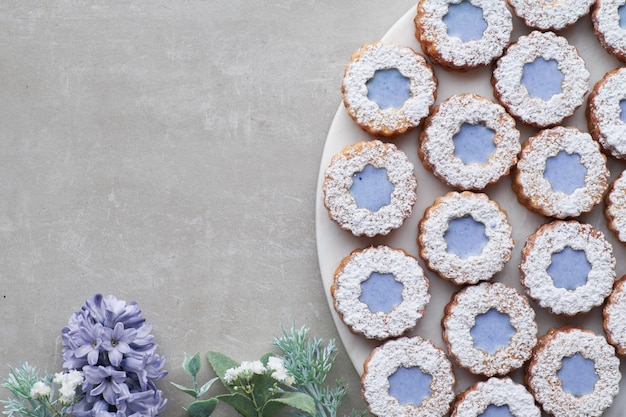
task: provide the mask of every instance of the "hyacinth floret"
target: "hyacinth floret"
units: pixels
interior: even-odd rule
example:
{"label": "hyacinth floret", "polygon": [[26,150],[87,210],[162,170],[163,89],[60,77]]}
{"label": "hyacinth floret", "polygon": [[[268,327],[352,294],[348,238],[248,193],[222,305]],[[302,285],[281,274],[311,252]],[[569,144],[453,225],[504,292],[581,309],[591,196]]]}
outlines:
{"label": "hyacinth floret", "polygon": [[165,407],[167,400],[162,397],[162,393],[156,386],[155,382],[165,376],[167,372],[163,370],[165,359],[157,354],[150,326],[141,315],[136,303],[127,303],[111,295],[105,297],[97,293],[80,310],[71,316],[66,327],[62,330],[63,352],[63,365],[65,369],[81,371],[84,376],[84,381],[82,389],[83,397],[73,408],[74,417],[120,417],[157,416]]}

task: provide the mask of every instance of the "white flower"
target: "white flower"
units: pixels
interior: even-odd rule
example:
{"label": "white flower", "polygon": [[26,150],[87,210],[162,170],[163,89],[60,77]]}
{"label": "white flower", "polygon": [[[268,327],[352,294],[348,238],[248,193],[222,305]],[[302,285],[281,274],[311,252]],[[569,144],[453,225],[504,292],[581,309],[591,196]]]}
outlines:
{"label": "white flower", "polygon": [[283,382],[286,386],[292,386],[295,382],[295,378],[293,376],[289,375],[288,375]]}
{"label": "white flower", "polygon": [[230,385],[232,384],[239,378],[240,374],[240,368],[238,367],[236,368],[230,368],[226,370],[224,377],[225,382]]}
{"label": "white flower", "polygon": [[267,365],[268,369],[276,371],[279,371],[284,369],[284,364],[282,359],[278,357],[272,356],[271,355],[268,359],[268,363]]}
{"label": "white flower", "polygon": [[261,361],[257,360],[258,361],[243,361],[240,366],[240,367],[244,373],[254,374],[258,374],[261,375],[265,373],[266,369],[263,365]]}
{"label": "white flower", "polygon": [[34,398],[34,399],[38,399],[43,397],[47,397],[51,394],[51,389],[48,385],[41,381],[37,381],[32,387],[30,391],[30,396]]}
{"label": "white flower", "polygon": [[56,373],[54,377],[54,382],[60,386],[59,391],[60,397],[60,401],[64,404],[70,404],[74,402],[76,394],[76,389],[83,384],[84,378],[81,372],[74,370],[72,370],[66,373]]}

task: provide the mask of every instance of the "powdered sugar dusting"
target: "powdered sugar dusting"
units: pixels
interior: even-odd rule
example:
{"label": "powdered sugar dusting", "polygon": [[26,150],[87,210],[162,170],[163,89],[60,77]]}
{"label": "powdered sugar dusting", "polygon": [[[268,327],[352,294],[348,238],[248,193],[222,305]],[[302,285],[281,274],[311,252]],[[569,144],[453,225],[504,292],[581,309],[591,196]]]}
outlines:
{"label": "powdered sugar dusting", "polygon": [[[443,351],[435,346],[431,342],[417,336],[410,338],[406,337],[388,341],[373,350],[364,365],[365,369],[362,379],[362,390],[369,409],[375,415],[401,417],[405,416],[418,417],[440,417],[447,413],[454,398],[454,388],[455,380],[451,364]],[[421,371],[432,376],[430,387],[432,396],[424,399],[419,407],[410,404],[402,406],[394,397],[389,394],[389,377],[400,367],[419,367]]]}
{"label": "powdered sugar dusting", "polygon": [[[515,172],[513,185],[520,201],[530,209],[545,215],[561,219],[578,216],[589,211],[602,200],[602,197],[608,186],[609,172],[606,165],[606,158],[601,152],[598,143],[593,140],[590,135],[575,128],[558,126],[554,128],[541,131],[523,144],[522,150]],[[584,180],[584,187],[580,187],[570,194],[559,191],[553,191],[551,184],[544,176],[547,159],[555,156],[562,151],[571,154],[576,154],[580,156],[580,162],[587,171]]]}
{"label": "powdered sugar dusting", "polygon": [[516,14],[529,26],[537,29],[546,30],[559,30],[569,26],[588,13],[595,0],[557,0],[553,1],[539,0],[507,0],[510,5],[514,9]]}
{"label": "powdered sugar dusting", "polygon": [[626,99],[626,68],[618,68],[607,73],[596,85],[589,97],[589,104],[587,109],[589,130],[593,137],[600,142],[604,149],[610,152],[615,158],[626,159],[626,123],[623,122],[620,116],[621,110],[620,102]]}
{"label": "powdered sugar dusting", "polygon": [[[323,185],[324,195],[324,203],[329,212],[329,216],[343,228],[350,231],[357,236],[364,235],[372,237],[379,234],[383,235],[400,226],[410,214],[417,197],[417,180],[413,172],[414,166],[410,161],[405,153],[392,144],[374,140],[349,146],[333,157],[329,166],[325,171],[325,180]],[[350,193],[350,188],[353,181],[353,174],[362,171],[368,163],[378,168],[386,168],[388,179],[394,186],[391,196],[391,203],[374,212],[367,209],[357,207],[356,202]]]}
{"label": "powdered sugar dusting", "polygon": [[[450,354],[455,358],[458,364],[473,373],[489,376],[506,374],[512,370],[521,367],[530,356],[536,343],[537,327],[534,310],[530,306],[528,300],[515,289],[500,283],[482,283],[475,286],[469,286],[456,294],[446,308],[442,322],[444,339],[447,343]],[[498,349],[492,355],[474,346],[474,341],[470,332],[475,323],[476,316],[487,313],[491,308],[509,316],[510,324],[516,330],[506,347]]]}
{"label": "powdered sugar dusting", "polygon": [[622,61],[626,60],[626,30],[621,27],[620,22],[620,17],[618,11],[619,7],[625,4],[622,0],[596,0],[596,5],[592,15],[592,19],[594,30],[598,36],[601,44],[608,52],[614,55]]}
{"label": "powdered sugar dusting", "polygon": [[609,297],[603,311],[604,321],[604,328],[610,343],[615,346],[619,354],[626,355],[626,275],[616,282],[615,288]]}
{"label": "powdered sugar dusting", "polygon": [[529,393],[523,385],[516,383],[507,377],[503,378],[490,378],[486,381],[482,381],[477,383],[464,392],[460,394],[454,407],[451,417],[476,417],[484,413],[489,405],[502,406],[508,406],[512,415],[516,417],[541,417],[541,410],[536,406],[533,396]]}
{"label": "powdered sugar dusting", "polygon": [[611,185],[611,189],[606,197],[606,204],[604,208],[604,212],[607,222],[607,226],[613,233],[620,242],[626,243],[626,175],[623,170],[619,176],[615,179]]}
{"label": "powdered sugar dusting", "polygon": [[[527,290],[529,296],[538,302],[542,307],[550,309],[554,313],[559,314],[574,315],[588,310],[603,303],[612,290],[616,274],[615,270],[616,262],[611,244],[607,240],[603,233],[590,225],[571,220],[569,221],[556,221],[539,227],[535,233],[528,238],[522,253],[522,261],[520,265],[521,282]],[[584,251],[587,260],[591,266],[586,283],[572,290],[555,286],[552,277],[546,272],[552,261],[552,255],[561,251],[567,247],[576,250]]]}
{"label": "powdered sugar dusting", "polygon": [[[510,168],[517,162],[517,156],[521,147],[519,142],[520,134],[516,128],[514,119],[506,113],[503,107],[485,98],[470,94],[462,94],[449,97],[436,108],[428,119],[420,137],[420,145],[419,154],[426,167],[432,171],[436,176],[448,184],[460,189],[479,190],[492,183],[496,182],[503,176],[509,173]],[[474,163],[466,164],[459,158],[454,155],[455,147],[453,138],[464,123],[475,124],[481,124],[494,131],[493,141],[496,148],[484,164]]]}
{"label": "powdered sugar dusting", "polygon": [[448,35],[448,29],[442,18],[448,13],[449,4],[459,4],[463,0],[421,0],[418,5],[418,11],[415,19],[416,29],[416,34],[426,54],[434,61],[446,67],[456,69],[467,69],[489,64],[496,58],[502,55],[504,50],[509,43],[512,30],[512,17],[503,0],[470,0],[471,5],[482,9],[483,19],[488,24],[481,39],[464,42],[459,38]]}
{"label": "powdered sugar dusting", "polygon": [[[431,68],[423,57],[409,48],[380,42],[363,45],[353,56],[353,58],[346,68],[343,80],[342,89],[344,96],[344,103],[350,116],[364,129],[375,135],[391,136],[403,133],[412,128],[417,127],[428,114],[436,96],[437,81]],[[382,109],[373,101],[368,98],[367,81],[371,79],[377,70],[382,70],[396,68],[402,75],[410,80],[410,96],[399,109],[393,107]]]}
{"label": "powdered sugar dusting", "polygon": [[[520,37],[517,42],[510,46],[505,54],[498,61],[493,73],[494,93],[504,107],[522,122],[539,127],[544,127],[558,124],[566,117],[570,116],[583,102],[588,89],[588,83],[590,75],[585,66],[584,60],[578,55],[576,48],[568,43],[567,39],[550,32],[545,32],[534,31],[528,35]],[[558,69],[564,77],[561,87],[563,92],[554,95],[548,100],[530,97],[527,88],[521,84],[524,65],[533,62],[540,57],[546,60],[555,60],[558,64]]]}
{"label": "powdered sugar dusting", "polygon": [[[402,251],[383,246],[378,246],[355,251],[342,262],[335,275],[335,280],[332,289],[336,309],[344,321],[352,330],[369,338],[382,339],[399,336],[408,330],[414,327],[418,319],[422,317],[426,305],[430,299],[428,291],[429,283],[416,259]],[[384,274],[393,274],[394,279],[403,285],[402,296],[402,302],[393,308],[390,313],[370,311],[368,305],[359,300],[362,290],[361,284],[368,279],[373,272]]]}
{"label": "powdered sugar dusting", "polygon": [[[429,268],[437,272],[440,276],[457,284],[475,283],[489,279],[503,268],[506,262],[510,260],[513,246],[512,229],[504,212],[495,201],[490,200],[486,194],[465,191],[461,193],[451,192],[444,196],[437,199],[432,206],[427,209],[419,223],[418,241],[420,248],[420,254],[427,264]],[[444,236],[449,227],[450,221],[454,219],[464,217],[469,215],[477,222],[483,223],[488,241],[479,256],[470,256],[464,259],[447,251],[447,245]]]}
{"label": "powdered sugar dusting", "polygon": [[[541,338],[528,369],[527,378],[528,385],[535,398],[542,406],[544,410],[556,417],[591,417],[600,416],[612,403],[619,390],[619,382],[621,378],[619,359],[615,355],[615,349],[601,336],[580,328],[566,327],[559,329],[553,329]],[[573,355],[579,353],[585,358],[593,361],[598,380],[595,384],[593,392],[577,397],[563,390],[561,380],[557,377],[557,372],[561,367],[563,358]]]}

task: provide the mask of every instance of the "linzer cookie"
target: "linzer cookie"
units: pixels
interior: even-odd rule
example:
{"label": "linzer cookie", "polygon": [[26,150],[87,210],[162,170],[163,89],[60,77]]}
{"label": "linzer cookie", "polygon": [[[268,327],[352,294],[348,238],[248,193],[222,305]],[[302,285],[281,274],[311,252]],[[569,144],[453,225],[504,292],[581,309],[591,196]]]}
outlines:
{"label": "linzer cookie", "polygon": [[508,9],[504,0],[419,0],[415,22],[417,38],[420,42],[422,49],[433,61],[447,69],[456,70],[466,70],[490,64],[493,60],[501,56],[504,50],[508,46],[513,26],[511,14]]}
{"label": "linzer cookie", "polygon": [[578,55],[576,48],[568,43],[567,39],[550,32],[534,31],[528,35],[520,37],[497,62],[492,77],[492,83],[494,87],[494,95],[507,110],[522,123],[542,128],[559,124],[567,117],[571,116],[578,107],[583,104],[588,88],[589,73],[586,68],[584,60]]}
{"label": "linzer cookie", "polygon": [[516,127],[514,119],[499,105],[486,98],[471,94],[453,95],[437,106],[427,120],[420,136],[419,155],[425,167],[446,184],[452,187],[463,190],[480,190],[493,183],[509,173],[510,169],[517,161],[517,156],[520,150],[520,134]]}
{"label": "linzer cookie", "polygon": [[472,286],[468,286],[454,295],[446,307],[442,321],[443,337],[448,347],[448,351],[458,365],[475,374],[490,376],[498,375],[503,376],[515,369],[520,368],[529,357],[536,343],[537,328],[534,311],[525,297],[513,288],[500,283],[485,283]]}
{"label": "linzer cookie", "polygon": [[608,186],[609,172],[606,165],[606,158],[602,153],[598,144],[590,135],[575,128],[559,126],[541,131],[523,143],[518,163],[514,171],[513,188],[520,203],[528,208],[545,216],[562,219],[577,216],[590,211],[601,201]]}
{"label": "linzer cookie", "polygon": [[612,290],[616,275],[615,269],[616,263],[612,247],[602,232],[589,225],[572,220],[568,221],[557,220],[539,227],[527,240],[523,249],[520,267],[522,285],[526,288],[528,295],[543,307],[556,314],[573,315],[588,311],[592,308],[601,305]]}
{"label": "linzer cookie", "polygon": [[596,4],[592,15],[592,19],[594,31],[598,37],[601,44],[607,51],[621,61],[626,61],[626,29],[623,22],[623,17],[626,11],[623,0],[596,0]]}
{"label": "linzer cookie", "polygon": [[601,144],[604,149],[614,157],[620,159],[626,159],[626,68],[622,67],[608,72],[601,80],[596,83],[588,98],[587,115],[588,126],[590,134]]}
{"label": "linzer cookie", "polygon": [[438,348],[431,342],[417,336],[410,338],[391,339],[373,350],[365,361],[362,378],[362,392],[370,412],[376,416],[383,417],[389,416],[400,417],[418,416],[425,417],[442,417],[447,414],[454,399],[454,391],[455,379],[452,366],[442,349]]}
{"label": "linzer cookie", "polygon": [[352,57],[345,70],[342,86],[343,101],[348,113],[361,128],[374,135],[389,137],[398,135],[418,126],[428,114],[436,96],[437,81],[431,68],[422,55],[418,54],[410,48],[379,42],[363,45]]}
{"label": "linzer cookie", "polygon": [[588,14],[595,0],[507,0],[509,4],[514,10],[515,14],[523,20],[527,26],[537,29],[544,30],[560,30],[570,26],[580,19],[584,15]]}
{"label": "linzer cookie", "polygon": [[413,171],[414,167],[405,153],[392,144],[375,140],[358,143],[347,147],[333,157],[324,174],[325,178],[323,183],[324,203],[329,213],[329,217],[336,222],[344,229],[349,231],[356,236],[367,236],[384,235],[401,226],[405,219],[411,214],[416,198],[417,181]]}
{"label": "linzer cookie", "polygon": [[607,220],[607,228],[612,231],[617,240],[626,245],[626,171],[622,171],[618,177],[611,183],[609,191],[605,198],[605,208],[604,212]]}
{"label": "linzer cookie", "polygon": [[351,331],[372,339],[383,339],[399,336],[412,329],[423,315],[424,309],[430,298],[428,291],[429,283],[416,259],[400,249],[393,249],[386,246],[379,246],[356,250],[343,259],[336,271],[331,289],[335,308],[341,318]]}
{"label": "linzer cookie", "polygon": [[616,348],[618,354],[626,357],[626,276],[624,276],[616,282],[614,289],[608,298],[603,310],[603,326],[609,342]]}
{"label": "linzer cookie", "polygon": [[490,279],[495,274],[503,269],[505,264],[510,260],[513,246],[512,230],[505,213],[495,201],[490,200],[486,194],[466,192],[451,192],[436,199],[432,206],[426,209],[418,227],[418,239],[419,253],[430,269],[436,272],[439,276],[456,284],[472,284]]}
{"label": "linzer cookie", "polygon": [[547,334],[540,338],[527,369],[525,376],[528,388],[545,412],[555,417],[599,417],[612,403],[619,390],[619,384],[621,377],[619,360],[615,355],[615,350],[604,337],[585,329],[567,326],[562,328],[549,330]]}
{"label": "linzer cookie", "polygon": [[499,378],[492,377],[485,381],[478,382],[457,396],[451,415],[451,417],[541,417],[541,411],[536,405],[533,397],[523,385],[515,383],[509,377]]}

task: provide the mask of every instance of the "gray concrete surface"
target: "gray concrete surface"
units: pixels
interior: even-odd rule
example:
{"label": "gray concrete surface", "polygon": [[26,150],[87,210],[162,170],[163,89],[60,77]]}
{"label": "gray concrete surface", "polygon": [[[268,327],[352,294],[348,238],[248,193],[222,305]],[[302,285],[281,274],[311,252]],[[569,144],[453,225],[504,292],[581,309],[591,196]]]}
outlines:
{"label": "gray concrete surface", "polygon": [[[415,2],[359,0],[166,1],[8,0],[0,2],[0,370],[24,360],[52,372],[60,370],[60,330],[91,295],[98,292],[137,302],[152,326],[170,374],[160,385],[170,402],[164,416],[180,416],[187,399],[169,387],[169,381],[186,382],[180,366],[184,352],[219,350],[239,360],[255,359],[270,349],[273,335],[279,334],[281,324],[307,325],[318,338],[337,338],[319,274],[316,251],[314,209],[317,175],[327,130],[341,98],[339,88],[343,69],[351,53],[363,43],[377,40]],[[357,375],[343,350],[332,376],[345,378],[352,385],[343,410],[363,408]],[[237,415],[223,406],[218,415]]]}

